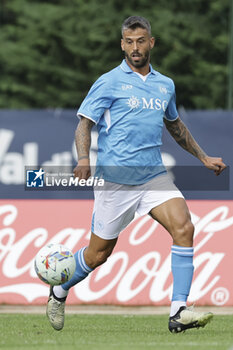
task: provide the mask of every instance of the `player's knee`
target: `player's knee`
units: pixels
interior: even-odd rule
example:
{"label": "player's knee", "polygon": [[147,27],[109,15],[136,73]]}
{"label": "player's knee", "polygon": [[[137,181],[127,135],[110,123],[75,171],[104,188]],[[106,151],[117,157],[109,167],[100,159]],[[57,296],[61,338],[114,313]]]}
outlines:
{"label": "player's knee", "polygon": [[173,238],[174,238],[174,243],[175,245],[186,246],[191,246],[193,245],[194,227],[194,226],[190,220],[188,220],[176,231]]}

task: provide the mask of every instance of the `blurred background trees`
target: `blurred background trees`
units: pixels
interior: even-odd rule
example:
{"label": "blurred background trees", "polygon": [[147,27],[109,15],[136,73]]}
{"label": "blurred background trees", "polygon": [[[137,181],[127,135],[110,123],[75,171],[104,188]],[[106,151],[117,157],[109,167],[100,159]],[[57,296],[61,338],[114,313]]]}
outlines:
{"label": "blurred background trees", "polygon": [[124,19],[131,15],[142,15],[150,20],[157,45],[152,52],[152,60],[153,68],[174,79],[177,92],[177,104],[188,109],[207,109],[226,108],[227,101],[229,22],[230,1],[225,0],[157,0],[153,2],[148,0],[48,0],[0,0],[0,108],[22,109],[27,108],[77,108],[94,81],[102,74],[118,65],[123,57],[120,47],[121,25]]}

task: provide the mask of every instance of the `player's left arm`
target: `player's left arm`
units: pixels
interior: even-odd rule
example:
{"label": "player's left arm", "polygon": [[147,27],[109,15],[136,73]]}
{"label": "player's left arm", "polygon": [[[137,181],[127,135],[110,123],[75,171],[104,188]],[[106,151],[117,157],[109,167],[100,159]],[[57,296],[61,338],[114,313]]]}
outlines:
{"label": "player's left arm", "polygon": [[195,140],[186,126],[179,117],[174,121],[170,121],[164,118],[164,122],[168,131],[178,144],[184,149],[196,157],[209,169],[214,170],[215,174],[218,175],[226,168],[226,166],[220,157],[211,157],[206,154],[198,144]]}

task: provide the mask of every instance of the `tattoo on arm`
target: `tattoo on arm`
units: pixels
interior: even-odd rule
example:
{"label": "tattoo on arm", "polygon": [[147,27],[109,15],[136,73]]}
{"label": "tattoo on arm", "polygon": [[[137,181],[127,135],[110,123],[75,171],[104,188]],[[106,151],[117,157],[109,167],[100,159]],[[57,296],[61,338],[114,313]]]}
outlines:
{"label": "tattoo on arm", "polygon": [[89,158],[89,154],[91,142],[91,130],[94,124],[95,123],[86,118],[81,118],[81,119],[76,130],[75,137],[76,146],[78,155],[78,159],[87,159]]}
{"label": "tattoo on arm", "polygon": [[166,126],[167,129],[171,135],[181,147],[199,159],[202,160],[206,157],[207,157],[206,153],[204,152],[195,140],[184,123],[182,122],[180,118],[179,118],[173,122],[168,121],[164,117],[164,122]]}

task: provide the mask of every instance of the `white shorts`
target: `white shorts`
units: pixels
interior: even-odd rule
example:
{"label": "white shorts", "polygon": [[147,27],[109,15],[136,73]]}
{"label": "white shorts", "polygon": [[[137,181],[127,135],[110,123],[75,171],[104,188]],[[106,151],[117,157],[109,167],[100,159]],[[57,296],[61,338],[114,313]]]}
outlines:
{"label": "white shorts", "polygon": [[168,174],[164,174],[154,178],[145,184],[132,186],[133,185],[125,185],[107,182],[105,181],[104,187],[101,190],[97,189],[94,190],[95,200],[92,219],[92,232],[96,235],[106,240],[117,238],[119,234],[134,218],[136,212],[141,216],[149,213],[151,209],[173,198],[184,198],[182,194],[176,187]]}

